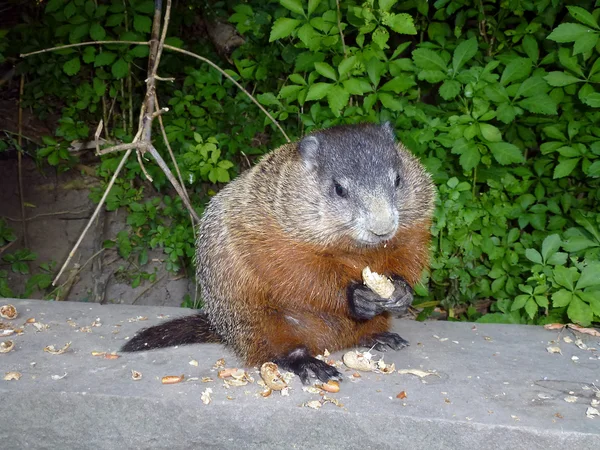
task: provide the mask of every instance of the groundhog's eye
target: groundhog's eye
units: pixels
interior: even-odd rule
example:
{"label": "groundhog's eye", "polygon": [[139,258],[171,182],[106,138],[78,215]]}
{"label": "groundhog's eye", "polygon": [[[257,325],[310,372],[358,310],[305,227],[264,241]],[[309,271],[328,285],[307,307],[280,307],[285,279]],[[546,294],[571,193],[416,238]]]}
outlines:
{"label": "groundhog's eye", "polygon": [[402,181],[400,175],[397,175],[395,179],[395,187],[398,188],[400,187]]}
{"label": "groundhog's eye", "polygon": [[334,187],[336,195],[337,195],[340,197],[345,198],[347,195],[347,189],[340,185],[338,182],[334,181]]}

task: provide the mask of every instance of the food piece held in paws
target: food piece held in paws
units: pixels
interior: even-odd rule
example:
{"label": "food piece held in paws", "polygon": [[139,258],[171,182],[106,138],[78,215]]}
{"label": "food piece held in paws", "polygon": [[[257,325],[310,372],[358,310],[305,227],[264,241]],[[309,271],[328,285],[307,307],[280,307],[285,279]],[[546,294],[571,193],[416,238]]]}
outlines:
{"label": "food piece held in paws", "polygon": [[387,299],[391,297],[394,292],[395,288],[394,284],[384,275],[381,275],[375,272],[372,272],[369,266],[367,266],[362,270],[362,275],[365,285],[368,287],[381,297]]}

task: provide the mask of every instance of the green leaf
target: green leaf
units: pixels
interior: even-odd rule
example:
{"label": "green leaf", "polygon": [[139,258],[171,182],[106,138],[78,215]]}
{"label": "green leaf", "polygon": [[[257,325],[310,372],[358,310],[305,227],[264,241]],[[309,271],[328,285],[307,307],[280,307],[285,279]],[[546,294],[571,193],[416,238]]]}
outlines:
{"label": "green leaf", "polygon": [[89,31],[89,24],[87,23],[83,23],[73,28],[69,34],[69,40],[71,43],[75,43],[79,42],[82,38],[88,35]]}
{"label": "green leaf", "polygon": [[146,16],[136,14],[135,13],[133,22],[134,28],[135,30],[142,33],[149,33],[151,30],[152,22],[150,18]]}
{"label": "green leaf", "polygon": [[577,283],[576,288],[582,290],[585,288],[592,286],[600,286],[600,262],[596,261],[591,262],[582,270],[581,275]]}
{"label": "green leaf", "polygon": [[134,8],[135,10],[142,13],[149,15],[153,14],[155,10],[154,1],[150,0],[146,0],[148,1],[136,2],[135,1]]}
{"label": "green leaf", "polygon": [[424,80],[430,83],[434,84],[442,81],[446,79],[447,77],[446,73],[438,70],[422,70],[418,72],[418,77],[420,80]]}
{"label": "green leaf", "polygon": [[378,5],[379,3],[379,10],[383,12],[389,12],[392,6],[396,4],[399,0],[379,0]]}
{"label": "green leaf", "polygon": [[558,113],[556,104],[549,95],[545,94],[540,94],[522,100],[518,103],[521,107],[533,113],[539,114],[550,115],[557,115]]}
{"label": "green leaf", "polygon": [[302,0],[280,0],[280,4],[286,8],[287,9],[297,14],[301,15],[305,15],[302,3],[303,3]]}
{"label": "green leaf", "polygon": [[372,34],[372,41],[378,45],[381,50],[386,49],[389,47],[387,43],[389,39],[389,32],[383,27],[378,27]]}
{"label": "green leaf", "polygon": [[591,29],[582,25],[573,23],[563,23],[554,29],[547,38],[556,42],[563,43],[569,42],[573,42],[583,37],[592,31]]}
{"label": "green leaf", "polygon": [[583,23],[585,25],[598,29],[598,24],[596,20],[592,14],[586,10],[578,6],[567,6],[567,8],[572,17],[579,22]]}
{"label": "green leaf", "polygon": [[491,142],[498,142],[502,141],[502,136],[500,130],[496,127],[492,125],[485,123],[480,123],[479,125],[481,133],[484,139]]}
{"label": "green leaf", "polygon": [[552,298],[552,303],[554,308],[564,307],[568,305],[571,301],[573,296],[571,292],[566,290],[562,289],[553,294],[551,298]]}
{"label": "green leaf", "polygon": [[579,297],[574,295],[571,301],[567,310],[567,314],[570,320],[583,326],[587,327],[592,323],[593,317],[593,312],[590,306],[586,303],[582,301]]}
{"label": "green leaf", "polygon": [[64,4],[64,0],[50,0],[47,4],[45,10],[45,14],[51,13],[56,11]]}
{"label": "green leaf", "polygon": [[380,89],[382,91],[392,91],[398,94],[406,91],[412,87],[416,84],[412,78],[407,76],[400,76],[394,78],[383,85]]}
{"label": "green leaf", "polygon": [[533,298],[529,298],[529,299],[525,305],[525,310],[531,320],[536,315],[538,311],[538,306],[536,302]]}
{"label": "green leaf", "polygon": [[332,66],[325,62],[315,62],[314,64],[315,66],[315,70],[320,74],[325,77],[329,78],[335,81],[337,80],[337,75],[335,70]]}
{"label": "green leaf", "polygon": [[453,55],[452,63],[455,74],[460,70],[464,64],[475,56],[477,52],[478,48],[478,44],[476,38],[471,38],[471,39],[461,42],[456,48]]}
{"label": "green leaf", "polygon": [[122,58],[120,58],[112,65],[111,72],[114,77],[118,79],[122,78],[126,76],[128,72],[128,67],[127,62]]}
{"label": "green leaf", "polygon": [[585,96],[585,98],[581,100],[587,105],[594,108],[600,108],[600,93],[596,92],[595,92]]}
{"label": "green leaf", "polygon": [[516,94],[515,98],[520,97],[529,97],[546,93],[550,89],[547,82],[540,76],[532,76],[524,81],[519,87]]}
{"label": "green leaf", "polygon": [[355,78],[350,78],[352,79],[344,80],[343,83],[344,89],[348,92],[353,95],[362,95],[367,92],[371,91],[370,84],[366,81],[361,79]]}
{"label": "green leaf", "polygon": [[128,53],[131,57],[136,58],[144,58],[148,56],[149,54],[149,47],[145,45],[137,45],[128,51]]}
{"label": "green leaf", "polygon": [[327,94],[328,104],[330,108],[336,117],[340,117],[340,111],[348,104],[350,93],[346,92],[344,88],[340,86],[332,86],[329,90]]}
{"label": "green leaf", "polygon": [[307,94],[306,101],[320,100],[325,97],[333,85],[329,83],[314,83],[309,89]]}
{"label": "green leaf", "polygon": [[588,176],[593,177],[595,178],[600,177],[600,160],[593,162],[587,169],[586,172]]}
{"label": "green leaf", "polygon": [[503,86],[505,86],[514,81],[522,79],[526,77],[530,74],[532,67],[532,61],[528,58],[515,58],[506,66],[502,74],[500,82]]}
{"label": "green leaf", "polygon": [[418,67],[423,69],[430,70],[439,70],[445,73],[447,70],[447,66],[444,60],[437,53],[432,50],[425,48],[420,48],[415,50],[414,50],[412,54],[413,60]]}
{"label": "green leaf", "polygon": [[67,61],[63,66],[63,70],[67,75],[72,76],[76,74],[80,71],[81,64],[80,60],[78,56],[77,56]]}
{"label": "green leaf", "polygon": [[528,295],[519,295],[517,296],[516,296],[512,304],[510,309],[511,311],[515,311],[523,308],[527,302],[530,298],[530,296]]}
{"label": "green leaf", "polygon": [[461,85],[458,81],[454,80],[447,80],[440,86],[439,91],[440,95],[446,100],[450,100],[454,98],[459,94],[461,89]]}
{"label": "green leaf", "polygon": [[570,175],[577,165],[580,159],[581,158],[569,158],[559,157],[559,164],[555,167],[553,175],[553,179],[563,178],[564,177]]}
{"label": "green leaf", "polygon": [[576,77],[564,72],[554,71],[547,74],[544,78],[550,85],[558,87],[565,86],[579,82],[584,81]]}
{"label": "green leaf", "polygon": [[574,56],[582,53],[586,53],[591,51],[595,46],[598,41],[599,37],[598,31],[593,33],[588,33],[583,36],[575,41],[573,48],[573,54]]}
{"label": "green leaf", "polygon": [[118,14],[114,14],[108,17],[105,24],[108,27],[114,27],[119,26],[122,22],[124,18],[124,14],[120,13]]}
{"label": "green leaf", "polygon": [[96,56],[94,64],[95,67],[98,67],[112,64],[114,60],[115,60],[117,55],[114,53],[108,51],[104,51]]}
{"label": "green leaf", "polygon": [[479,150],[476,145],[469,145],[462,153],[459,159],[459,164],[463,167],[464,171],[468,172],[470,171],[479,164],[481,157]]}
{"label": "green leaf", "polygon": [[98,23],[93,23],[95,24],[92,24],[89,31],[90,35],[90,37],[94,40],[99,41],[104,39],[106,35],[106,33],[103,27]]}
{"label": "green leaf", "polygon": [[516,111],[514,107],[508,103],[503,103],[498,106],[496,113],[496,117],[501,121],[506,124],[508,124],[512,122],[516,116]]}
{"label": "green leaf", "polygon": [[522,41],[522,45],[523,49],[529,58],[533,61],[537,61],[539,58],[539,47],[536,39],[531,35],[525,35]]}
{"label": "green leaf", "polygon": [[89,64],[95,61],[96,55],[96,50],[95,48],[90,46],[91,47],[86,47],[83,52],[82,58],[85,63]]}
{"label": "green leaf", "polygon": [[270,106],[273,105],[279,105],[280,103],[274,94],[270,92],[266,92],[268,93],[259,94],[258,93],[257,98],[262,105]]}
{"label": "green leaf", "polygon": [[559,266],[554,269],[553,275],[554,273],[554,281],[561,286],[566,288],[570,291],[573,291],[574,285],[574,281],[576,269],[572,268],[568,268],[561,266]]}
{"label": "green leaf", "polygon": [[528,248],[530,249],[526,249],[525,254],[526,257],[531,261],[537,264],[542,264],[543,262],[542,256],[540,254],[536,249]]}
{"label": "green leaf", "polygon": [[300,90],[304,89],[304,86],[298,85],[290,85],[282,87],[279,93],[279,98],[289,99],[293,99],[297,98],[297,95]]}
{"label": "green leaf", "polygon": [[542,254],[544,262],[547,262],[550,257],[561,247],[562,241],[558,234],[554,234],[547,236],[544,240],[542,244]]}
{"label": "green leaf", "polygon": [[505,142],[500,142],[496,143],[489,143],[487,144],[491,151],[494,157],[500,164],[505,165],[516,163],[522,163],[524,159],[522,152],[518,147],[512,144]]}
{"label": "green leaf", "polygon": [[321,0],[309,0],[308,3],[308,15],[310,16],[316,9],[319,5]]}
{"label": "green leaf", "polygon": [[288,36],[299,26],[300,22],[299,20],[282,17],[277,19],[273,25],[269,39],[269,43]]}
{"label": "green leaf", "polygon": [[64,13],[65,18],[69,19],[70,18],[77,12],[77,8],[74,2],[72,1],[67,4],[63,10],[63,15]]}
{"label": "green leaf", "polygon": [[356,62],[356,56],[352,56],[350,57],[345,59],[341,61],[338,65],[338,71],[341,77],[345,75],[355,66]]}
{"label": "green leaf", "polygon": [[384,24],[389,27],[395,32],[400,34],[415,35],[418,33],[415,27],[413,18],[410,14],[402,13],[396,14],[392,13],[386,18],[384,18]]}
{"label": "green leaf", "polygon": [[397,96],[384,92],[380,92],[378,95],[379,100],[380,100],[384,107],[393,111],[402,111],[403,107],[402,103],[398,100]]}

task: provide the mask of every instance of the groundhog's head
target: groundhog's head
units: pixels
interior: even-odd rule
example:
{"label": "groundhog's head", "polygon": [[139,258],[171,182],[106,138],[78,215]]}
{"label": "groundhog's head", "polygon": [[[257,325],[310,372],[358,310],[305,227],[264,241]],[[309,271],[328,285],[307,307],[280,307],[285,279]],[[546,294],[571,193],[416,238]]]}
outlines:
{"label": "groundhog's head", "polygon": [[[298,146],[304,172],[311,186],[306,186],[304,198],[313,202],[312,214],[307,219],[308,223],[313,222],[313,230],[319,230],[329,243],[350,238],[356,245],[365,246],[378,245],[392,238],[400,227],[410,226],[414,221],[426,217],[431,213],[432,195],[430,178],[416,159],[397,144],[392,127],[388,122],[381,125],[368,124],[337,127],[317,132],[302,139]],[[318,198],[311,198],[316,191],[320,192]]]}

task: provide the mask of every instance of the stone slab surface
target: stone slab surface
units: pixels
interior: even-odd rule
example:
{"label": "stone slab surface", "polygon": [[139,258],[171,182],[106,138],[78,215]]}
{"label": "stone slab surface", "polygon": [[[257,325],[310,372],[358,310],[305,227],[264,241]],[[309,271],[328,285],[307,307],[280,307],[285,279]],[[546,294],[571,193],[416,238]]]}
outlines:
{"label": "stone slab surface", "polygon": [[[438,374],[421,378],[413,375],[364,373],[357,381],[352,381],[354,371],[347,371],[339,393],[329,395],[343,403],[342,408],[326,402],[318,411],[302,405],[321,396],[303,391],[297,376],[291,383],[292,388],[288,397],[275,393],[264,399],[256,382],[243,387],[225,388],[212,365],[224,357],[228,367],[238,367],[239,361],[222,345],[207,344],[127,354],[112,360],[92,356],[93,351],[116,352],[128,336],[133,336],[138,329],[190,312],[181,308],[107,305],[29,300],[3,299],[0,304],[13,303],[19,311],[19,318],[6,322],[25,331],[7,338],[15,341],[15,350],[0,356],[0,378],[7,372],[20,371],[20,381],[0,381],[1,416],[0,439],[3,448],[28,449],[168,449],[230,448],[483,449],[598,449],[600,445],[600,417],[586,418],[586,412],[600,386],[600,351],[585,350],[563,340],[567,336],[600,349],[600,338],[526,326],[396,320],[394,329],[411,342],[411,346],[399,352],[385,352],[385,362],[396,364],[396,369],[434,370]],[[192,380],[172,385],[161,385],[161,376],[183,374]],[[72,342],[66,354],[54,355],[42,351],[47,345],[61,346]],[[29,317],[50,327],[42,332],[25,322]],[[211,404],[202,404],[201,393],[209,387],[213,390]],[[548,345],[560,346],[562,354],[547,353]],[[142,380],[132,381],[131,370],[142,372]],[[572,403],[564,401],[569,394],[578,398]],[[213,377],[213,382],[202,383],[202,377]],[[403,400],[396,397],[403,390],[407,396]],[[342,351],[330,356],[341,360]],[[254,367],[247,370],[258,380]],[[198,360],[198,366],[189,365],[190,360]]]}

